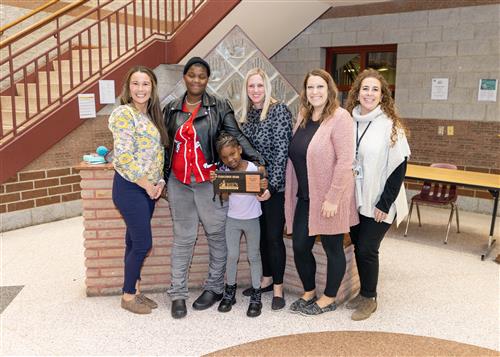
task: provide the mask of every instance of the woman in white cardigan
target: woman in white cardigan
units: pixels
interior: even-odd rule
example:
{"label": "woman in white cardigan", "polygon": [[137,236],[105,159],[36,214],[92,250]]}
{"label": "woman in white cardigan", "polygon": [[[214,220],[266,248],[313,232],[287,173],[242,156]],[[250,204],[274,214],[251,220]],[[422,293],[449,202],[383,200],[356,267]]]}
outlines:
{"label": "woman in white cardigan", "polygon": [[406,131],[396,110],[387,81],[377,70],[367,69],[358,75],[349,92],[346,108],[352,115],[354,122],[355,154],[353,171],[356,178],[356,203],[359,214],[360,223],[351,228],[350,236],[355,248],[355,255],[361,284],[360,293],[345,306],[349,309],[354,309],[352,320],[368,319],[377,307],[377,287],[379,268],[379,260],[378,255],[381,242],[396,217],[398,225],[408,212],[404,183],[407,160],[410,155],[410,150],[406,137]]}

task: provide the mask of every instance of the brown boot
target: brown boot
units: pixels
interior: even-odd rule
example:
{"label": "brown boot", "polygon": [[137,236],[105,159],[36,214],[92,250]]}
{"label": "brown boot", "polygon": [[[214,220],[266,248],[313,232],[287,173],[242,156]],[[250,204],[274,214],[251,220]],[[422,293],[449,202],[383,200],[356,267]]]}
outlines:
{"label": "brown boot", "polygon": [[138,298],[135,295],[132,300],[128,301],[124,300],[122,296],[121,303],[121,307],[133,313],[140,314],[150,314],[152,309],[148,306],[140,302]]}
{"label": "brown boot", "polygon": [[152,309],[156,309],[158,306],[158,304],[153,300],[149,298],[142,293],[140,293],[136,295],[136,297],[140,303],[144,304],[148,306]]}
{"label": "brown boot", "polygon": [[377,303],[375,298],[366,298],[361,301],[356,309],[353,313],[351,317],[351,319],[355,321],[359,321],[367,319],[371,316],[372,313],[376,311],[377,307]]}
{"label": "brown boot", "polygon": [[361,302],[362,301],[366,298],[359,294],[358,294],[346,304],[346,308],[349,309],[354,310],[352,309],[357,309],[357,308]]}

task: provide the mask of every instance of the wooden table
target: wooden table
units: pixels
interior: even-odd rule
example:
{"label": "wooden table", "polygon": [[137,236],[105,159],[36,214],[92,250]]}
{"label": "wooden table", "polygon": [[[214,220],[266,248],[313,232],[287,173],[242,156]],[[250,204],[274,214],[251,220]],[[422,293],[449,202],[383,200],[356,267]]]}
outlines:
{"label": "wooden table", "polygon": [[496,241],[493,237],[498,206],[498,202],[500,187],[500,175],[460,170],[455,170],[408,164],[406,175],[406,178],[438,182],[455,184],[467,187],[483,189],[487,189],[493,197],[494,201],[487,249],[481,256],[481,260],[484,260],[486,256],[490,253]]}

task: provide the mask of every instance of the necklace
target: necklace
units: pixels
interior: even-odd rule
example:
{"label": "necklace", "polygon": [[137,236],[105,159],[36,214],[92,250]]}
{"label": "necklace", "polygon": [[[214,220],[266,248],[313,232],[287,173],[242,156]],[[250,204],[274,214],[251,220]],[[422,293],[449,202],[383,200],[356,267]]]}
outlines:
{"label": "necklace", "polygon": [[189,102],[187,98],[187,95],[185,98],[185,103],[192,106],[196,105],[200,103],[201,103],[201,99],[193,103]]}

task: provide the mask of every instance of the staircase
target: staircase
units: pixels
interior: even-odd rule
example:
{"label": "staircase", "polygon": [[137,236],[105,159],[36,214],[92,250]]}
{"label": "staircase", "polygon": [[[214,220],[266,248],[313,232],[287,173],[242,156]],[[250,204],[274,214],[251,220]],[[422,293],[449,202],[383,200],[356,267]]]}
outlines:
{"label": "staircase", "polygon": [[[119,93],[124,75],[131,66],[141,64],[154,68],[163,63],[177,63],[184,56],[228,13],[238,4],[240,0],[219,1],[215,0],[144,0],[110,1],[98,0],[95,7],[83,6],[88,0],[73,1],[69,6],[55,12],[46,19],[0,42],[1,57],[0,68],[0,182],[4,182],[82,123],[78,117],[77,94],[82,93],[95,93],[96,111],[100,109],[98,90],[98,79],[115,79],[115,88]],[[69,11],[77,9],[82,6],[81,14],[63,23],[63,18]]]}

